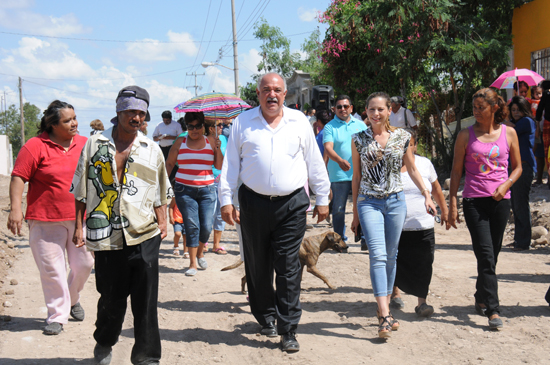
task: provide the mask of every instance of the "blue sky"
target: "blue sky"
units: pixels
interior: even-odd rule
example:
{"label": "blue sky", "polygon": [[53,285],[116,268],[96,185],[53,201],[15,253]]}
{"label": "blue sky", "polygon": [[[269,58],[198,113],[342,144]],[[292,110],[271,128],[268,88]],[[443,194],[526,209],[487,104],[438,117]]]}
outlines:
{"label": "blue sky", "polygon": [[[68,101],[75,107],[81,133],[89,136],[89,122],[97,118],[106,123],[114,116],[116,94],[123,86],[136,84],[147,89],[151,97],[149,131],[161,121],[160,113],[193,96],[195,91],[185,87],[194,85],[194,77],[185,74],[194,72],[207,74],[197,78],[201,93],[212,91],[234,92],[233,71],[220,67],[202,68],[200,62],[216,62],[221,47],[223,52],[220,64],[233,68],[231,13],[231,0],[219,0],[106,1],[98,0],[91,2],[56,0],[0,0],[0,93],[6,92],[8,104],[18,104],[17,76],[23,77],[23,99],[43,109],[54,99]],[[251,77],[261,59],[258,53],[260,42],[253,38],[253,23],[262,16],[273,26],[277,26],[290,38],[292,50],[298,50],[309,33],[320,27],[322,35],[327,26],[318,23],[316,13],[328,7],[330,0],[234,0],[237,19],[240,82],[243,86]]]}

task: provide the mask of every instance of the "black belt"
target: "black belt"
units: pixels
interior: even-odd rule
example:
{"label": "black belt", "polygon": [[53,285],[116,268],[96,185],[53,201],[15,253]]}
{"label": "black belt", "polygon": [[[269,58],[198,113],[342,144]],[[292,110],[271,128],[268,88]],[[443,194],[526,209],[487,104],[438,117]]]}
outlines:
{"label": "black belt", "polygon": [[261,198],[268,199],[272,201],[275,201],[291,197],[303,189],[303,187],[299,188],[296,190],[287,195],[268,195],[260,194],[256,192],[245,184],[242,184],[243,187],[257,196]]}

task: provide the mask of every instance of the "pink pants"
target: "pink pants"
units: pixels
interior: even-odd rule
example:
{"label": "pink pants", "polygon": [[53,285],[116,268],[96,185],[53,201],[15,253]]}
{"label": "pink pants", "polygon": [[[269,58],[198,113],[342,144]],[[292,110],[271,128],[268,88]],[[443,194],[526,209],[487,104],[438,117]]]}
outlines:
{"label": "pink pants", "polygon": [[[64,324],[68,322],[71,307],[80,301],[80,293],[91,272],[94,260],[90,252],[86,251],[85,245],[77,249],[72,241],[75,220],[55,222],[49,222],[33,220],[29,220],[29,244],[34,258],[40,273],[42,287],[48,312],[47,324],[55,322]],[[67,278],[65,251],[67,255],[70,271]]]}

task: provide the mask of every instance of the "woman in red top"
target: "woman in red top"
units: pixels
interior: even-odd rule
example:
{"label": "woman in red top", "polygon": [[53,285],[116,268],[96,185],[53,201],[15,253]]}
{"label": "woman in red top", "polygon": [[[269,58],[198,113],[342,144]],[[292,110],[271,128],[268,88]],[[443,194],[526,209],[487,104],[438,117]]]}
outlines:
{"label": "woman in red top", "polygon": [[[74,197],[70,192],[72,180],[80,154],[87,139],[77,134],[78,124],[73,106],[67,103],[56,100],[49,105],[42,117],[38,136],[30,139],[21,149],[17,157],[11,179],[10,188],[11,211],[8,217],[7,227],[15,234],[21,235],[22,222],[25,218],[29,225],[29,244],[40,273],[42,287],[48,312],[47,325],[43,332],[48,335],[58,335],[63,329],[63,324],[67,323],[69,315],[81,322],[84,318],[84,311],[80,304],[79,294],[89,276],[93,263],[93,257],[84,247],[78,248],[72,243],[75,224],[75,208]],[[21,206],[25,182],[29,183],[27,198],[27,210],[24,218]],[[68,259],[70,270],[67,278],[65,254]]]}
{"label": "woman in red top", "polygon": [[187,112],[184,117],[188,130],[188,135],[184,137],[178,137],[172,146],[166,161],[166,170],[169,175],[177,162],[179,166],[175,178],[176,182],[174,188],[176,203],[183,217],[186,237],[186,243],[190,257],[190,264],[188,269],[185,273],[186,276],[195,276],[198,268],[205,270],[207,266],[203,251],[213,226],[213,215],[215,206],[216,196],[212,166],[218,169],[222,167],[223,157],[220,147],[221,143],[219,139],[213,135],[205,136],[204,117],[203,112]]}

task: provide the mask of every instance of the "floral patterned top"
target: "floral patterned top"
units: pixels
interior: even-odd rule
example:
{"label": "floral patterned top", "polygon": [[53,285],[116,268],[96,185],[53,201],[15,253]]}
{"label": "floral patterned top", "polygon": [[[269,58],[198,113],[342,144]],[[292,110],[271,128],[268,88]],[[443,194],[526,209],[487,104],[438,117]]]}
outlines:
{"label": "floral patterned top", "polygon": [[384,149],[380,145],[374,138],[372,133],[372,129],[370,128],[356,134],[352,135],[352,139],[360,155],[362,176],[358,194],[380,197],[399,192],[403,190],[403,186],[401,180],[401,170],[404,152],[406,152],[410,141],[410,134],[406,131],[400,128],[393,131],[389,131],[390,135]]}

